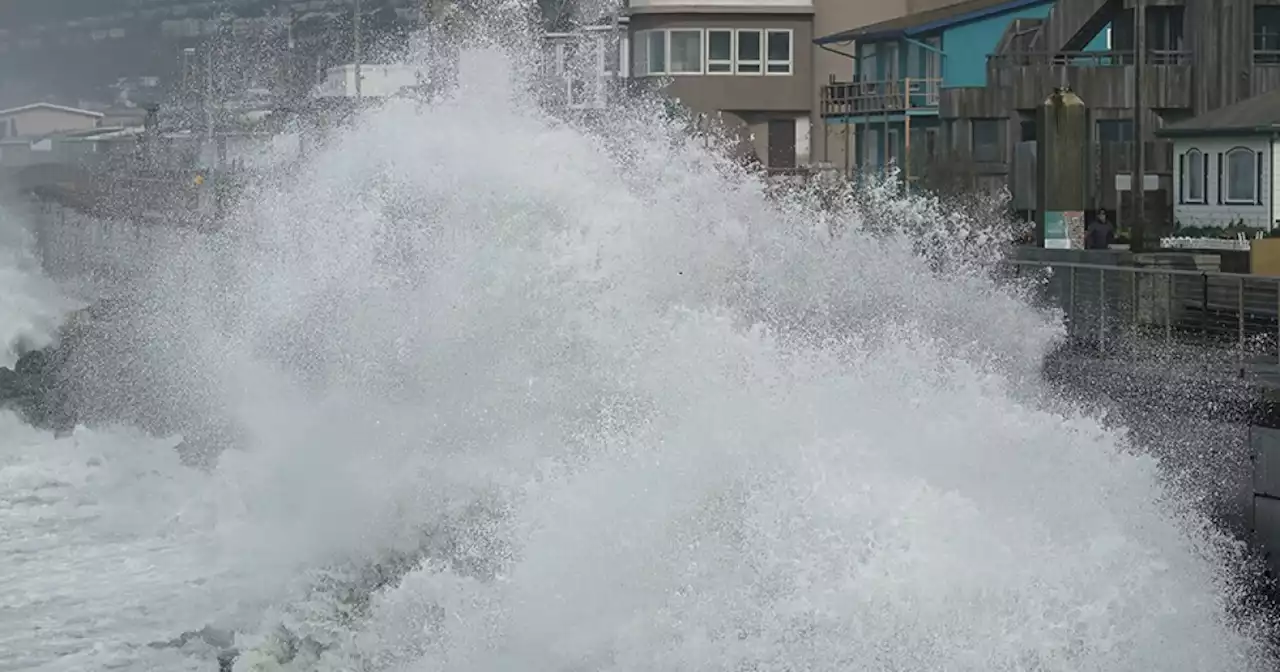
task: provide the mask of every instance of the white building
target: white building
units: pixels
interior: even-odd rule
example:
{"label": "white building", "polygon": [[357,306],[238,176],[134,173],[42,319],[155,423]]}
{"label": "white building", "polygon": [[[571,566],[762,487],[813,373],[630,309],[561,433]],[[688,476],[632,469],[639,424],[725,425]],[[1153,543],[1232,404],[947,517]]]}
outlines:
{"label": "white building", "polygon": [[1157,134],[1173,139],[1174,163],[1173,210],[1178,228],[1228,227],[1234,225],[1270,230],[1280,226],[1280,215],[1277,211],[1278,185],[1275,178],[1280,158],[1280,90],[1252,98],[1161,129]]}

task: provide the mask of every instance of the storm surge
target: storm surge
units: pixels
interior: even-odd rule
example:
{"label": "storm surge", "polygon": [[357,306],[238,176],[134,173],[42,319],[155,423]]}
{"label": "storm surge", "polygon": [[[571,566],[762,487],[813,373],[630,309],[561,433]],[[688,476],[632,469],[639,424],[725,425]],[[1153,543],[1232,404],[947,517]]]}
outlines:
{"label": "storm surge", "polygon": [[[93,422],[59,438],[0,413],[0,670],[217,669],[219,656],[239,670],[637,671],[1238,671],[1268,669],[1264,622],[1239,605],[1245,557],[1126,435],[1052,401],[1040,381],[1041,361],[1062,335],[1058,316],[1034,309],[1017,287],[993,280],[999,226],[877,182],[842,193],[766,195],[765,183],[641,99],[586,127],[540,111],[517,52],[464,51],[457,92],[432,104],[393,100],[337,134],[302,166],[283,156],[257,181],[221,232],[111,241],[112,254],[144,258],[118,277],[118,316],[68,359],[70,395],[98,409]],[[47,233],[80,253],[107,245],[88,223]],[[12,302],[13,324],[38,323],[54,303]],[[179,444],[208,458],[194,467]]]}

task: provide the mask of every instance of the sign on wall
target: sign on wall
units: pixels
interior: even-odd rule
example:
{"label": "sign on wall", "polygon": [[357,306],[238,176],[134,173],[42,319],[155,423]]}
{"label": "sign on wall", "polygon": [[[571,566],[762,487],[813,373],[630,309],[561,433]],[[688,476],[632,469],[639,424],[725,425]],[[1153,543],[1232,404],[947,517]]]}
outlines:
{"label": "sign on wall", "polygon": [[1050,211],[1045,213],[1045,237],[1044,248],[1049,249],[1078,249],[1083,247],[1084,213],[1080,211]]}

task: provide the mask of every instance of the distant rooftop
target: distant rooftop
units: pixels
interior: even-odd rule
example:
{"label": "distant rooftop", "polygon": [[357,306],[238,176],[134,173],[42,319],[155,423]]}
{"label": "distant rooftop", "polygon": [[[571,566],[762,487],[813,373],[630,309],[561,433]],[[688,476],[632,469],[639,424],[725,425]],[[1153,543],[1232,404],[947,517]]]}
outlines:
{"label": "distant rooftop", "polygon": [[1217,109],[1185,121],[1170,125],[1156,131],[1157,135],[1167,136],[1243,135],[1280,133],[1280,89],[1247,99],[1234,104]]}
{"label": "distant rooftop", "polygon": [[984,18],[988,16],[1024,7],[1042,4],[1048,0],[967,0],[950,5],[836,33],[815,39],[814,43],[821,45],[859,41],[876,41],[896,39],[929,33],[955,25]]}
{"label": "distant rooftop", "polygon": [[39,102],[1,110],[0,111],[0,116],[8,116],[38,109],[46,109],[59,111],[96,118],[103,118],[103,114],[95,111],[43,102]]}

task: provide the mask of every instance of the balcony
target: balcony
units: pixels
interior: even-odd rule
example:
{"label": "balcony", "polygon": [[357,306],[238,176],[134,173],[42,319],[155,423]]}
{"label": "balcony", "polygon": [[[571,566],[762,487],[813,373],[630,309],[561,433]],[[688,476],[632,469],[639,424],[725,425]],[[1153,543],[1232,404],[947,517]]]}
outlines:
{"label": "balcony", "polygon": [[906,78],[895,80],[872,82],[834,82],[821,88],[821,114],[825,117],[842,117],[868,115],[905,114],[912,112],[937,113],[941,83],[941,78]]}
{"label": "balcony", "polygon": [[[1091,107],[1110,108],[1132,108],[1134,52],[1122,51],[1060,52],[1023,52],[992,55],[988,57],[988,88],[993,88],[1010,97],[1005,103],[1016,110],[1037,108],[1056,86],[1067,85]],[[1192,104],[1191,88],[1192,68],[1190,51],[1152,50],[1148,55],[1144,81],[1145,105],[1154,108],[1189,108]]]}

